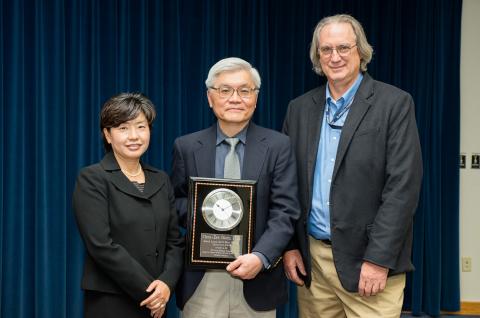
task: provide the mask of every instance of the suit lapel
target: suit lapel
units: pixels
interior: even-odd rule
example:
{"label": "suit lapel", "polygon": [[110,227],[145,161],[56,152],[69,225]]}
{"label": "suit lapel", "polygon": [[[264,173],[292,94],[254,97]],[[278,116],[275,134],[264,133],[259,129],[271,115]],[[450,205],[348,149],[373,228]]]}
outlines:
{"label": "suit lapel", "polygon": [[313,184],[313,177],[315,166],[319,143],[325,105],[325,86],[322,86],[316,94],[312,96],[314,102],[313,104],[309,104],[309,108],[306,113],[307,119],[307,126],[308,136],[307,142],[307,171],[309,192],[311,195],[312,191],[311,187]]}
{"label": "suit lapel", "polygon": [[163,188],[165,182],[164,180],[160,178],[156,178],[155,175],[160,171],[156,169],[147,165],[143,165],[143,167],[145,174],[145,185],[144,192],[142,193],[145,198],[149,198],[151,197],[156,193]]}
{"label": "suit lapel", "polygon": [[114,156],[113,152],[108,152],[104,157],[101,163],[104,169],[111,173],[111,181],[115,186],[119,190],[127,194],[135,197],[147,199],[160,190],[163,186],[165,182],[157,182],[158,178],[153,178],[153,174],[158,172],[158,170],[154,168],[144,164],[141,165],[144,170],[145,176],[145,188],[143,193],[138,190],[126,176],[122,173],[120,168]]}
{"label": "suit lapel", "polygon": [[355,96],[355,98],[347,117],[344,126],[343,126],[336,157],[332,180],[334,180],[350,143],[357,128],[361,122],[371,105],[368,100],[373,93],[372,80],[366,72],[364,78]]}
{"label": "suit lapel", "polygon": [[209,128],[210,129],[205,130],[203,134],[199,135],[199,137],[197,141],[198,147],[194,152],[196,171],[197,169],[197,176],[202,177],[215,178],[215,164],[216,142],[216,123]]}
{"label": "suit lapel", "polygon": [[111,181],[115,186],[117,189],[131,196],[143,198],[145,197],[128,179],[121,171],[122,170],[113,170],[115,171],[111,171]]}
{"label": "suit lapel", "polygon": [[251,121],[248,128],[247,133],[243,163],[242,179],[251,180],[258,180],[260,175],[261,170],[265,161],[266,156],[268,149],[268,145],[265,141],[266,137],[261,134],[261,130]]}

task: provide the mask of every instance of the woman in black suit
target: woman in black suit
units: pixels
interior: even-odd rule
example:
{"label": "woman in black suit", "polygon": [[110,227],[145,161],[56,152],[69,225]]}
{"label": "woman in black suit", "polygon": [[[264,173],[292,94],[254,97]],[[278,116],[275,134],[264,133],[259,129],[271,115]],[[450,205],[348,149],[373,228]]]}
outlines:
{"label": "woman in black suit", "polygon": [[182,270],[183,242],[177,224],[177,216],[174,205],[174,195],[167,174],[140,161],[140,157],[148,148],[152,123],[155,117],[155,110],[150,100],[141,94],[124,93],[113,97],[106,102],[101,110],[100,123],[106,153],[101,162],[82,169],[78,177],[73,197],[73,207],[79,230],[87,250],[81,287],[85,290],[84,305],[85,317],[161,317],[164,313],[166,304]]}

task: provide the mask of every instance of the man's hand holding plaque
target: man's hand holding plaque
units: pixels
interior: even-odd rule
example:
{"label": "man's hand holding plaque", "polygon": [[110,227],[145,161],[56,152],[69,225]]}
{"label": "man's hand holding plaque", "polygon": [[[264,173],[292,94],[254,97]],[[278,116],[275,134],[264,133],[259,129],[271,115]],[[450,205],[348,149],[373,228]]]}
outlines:
{"label": "man's hand holding plaque", "polygon": [[257,255],[251,253],[249,254],[242,255],[228,265],[226,269],[230,274],[244,280],[251,279],[255,278],[258,273],[262,270],[263,264],[261,260]]}

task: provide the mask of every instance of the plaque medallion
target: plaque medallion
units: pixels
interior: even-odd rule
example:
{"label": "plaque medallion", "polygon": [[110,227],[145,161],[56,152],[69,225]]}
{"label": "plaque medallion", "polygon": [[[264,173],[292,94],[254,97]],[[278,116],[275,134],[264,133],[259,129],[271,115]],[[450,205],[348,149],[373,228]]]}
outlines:
{"label": "plaque medallion", "polygon": [[243,213],[243,203],[239,195],[238,195],[232,190],[225,188],[219,188],[211,191],[205,198],[202,205],[202,214],[207,224],[218,231],[227,231],[236,227],[242,219]]}

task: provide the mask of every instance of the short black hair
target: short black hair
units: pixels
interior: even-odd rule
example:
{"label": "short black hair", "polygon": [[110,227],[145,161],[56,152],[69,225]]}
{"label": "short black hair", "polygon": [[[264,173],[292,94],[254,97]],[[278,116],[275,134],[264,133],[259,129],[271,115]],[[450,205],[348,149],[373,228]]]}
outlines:
{"label": "short black hair", "polygon": [[147,120],[150,130],[156,116],[156,112],[153,103],[144,95],[140,93],[121,93],[112,97],[105,102],[100,113],[100,127],[103,139],[105,151],[108,152],[113,149],[106,139],[104,132],[104,128],[108,129],[117,127],[126,122],[134,119],[141,113],[143,113]]}

